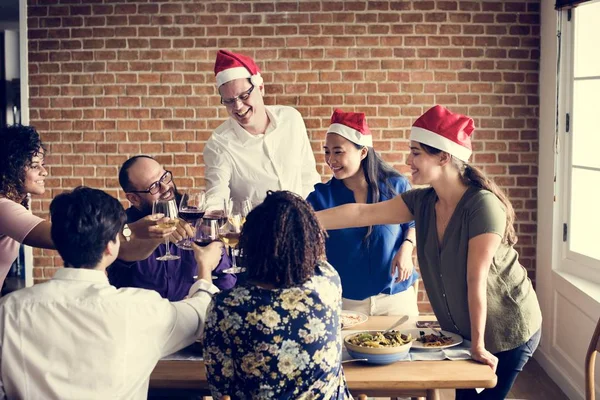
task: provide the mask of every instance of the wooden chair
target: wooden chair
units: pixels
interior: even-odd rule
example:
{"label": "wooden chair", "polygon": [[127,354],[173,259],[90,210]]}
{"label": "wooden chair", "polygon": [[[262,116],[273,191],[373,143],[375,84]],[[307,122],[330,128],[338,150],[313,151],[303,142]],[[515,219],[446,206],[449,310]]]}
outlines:
{"label": "wooden chair", "polygon": [[589,347],[586,354],[585,365],[586,396],[586,400],[595,400],[595,366],[596,354],[600,349],[600,318],[591,339]]}

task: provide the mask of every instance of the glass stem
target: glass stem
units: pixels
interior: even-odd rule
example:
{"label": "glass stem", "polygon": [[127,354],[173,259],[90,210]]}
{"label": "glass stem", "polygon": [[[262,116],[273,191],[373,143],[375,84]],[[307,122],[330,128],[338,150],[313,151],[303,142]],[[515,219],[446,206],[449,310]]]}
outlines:
{"label": "glass stem", "polygon": [[166,254],[164,255],[169,256],[170,256],[169,241],[168,236],[166,239],[165,237],[166,250]]}
{"label": "glass stem", "polygon": [[236,268],[237,266],[236,264],[235,249],[234,247],[231,247],[231,252],[232,264],[232,268]]}

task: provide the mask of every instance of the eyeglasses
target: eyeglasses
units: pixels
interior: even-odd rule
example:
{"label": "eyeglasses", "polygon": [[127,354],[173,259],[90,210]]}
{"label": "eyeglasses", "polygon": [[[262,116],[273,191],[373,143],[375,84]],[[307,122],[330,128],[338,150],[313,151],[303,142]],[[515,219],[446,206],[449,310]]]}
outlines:
{"label": "eyeglasses", "polygon": [[132,193],[148,193],[154,195],[158,193],[159,193],[161,183],[166,185],[172,182],[172,175],[171,171],[166,171],[160,178],[158,181],[156,181],[149,186],[147,190],[131,190],[127,192]]}
{"label": "eyeglasses", "polygon": [[237,101],[238,100],[242,101],[242,102],[247,100],[250,96],[252,92],[255,87],[256,86],[252,85],[251,88],[237,96],[231,98],[225,99],[221,97],[221,104],[225,105],[226,106],[230,106],[234,105]]}

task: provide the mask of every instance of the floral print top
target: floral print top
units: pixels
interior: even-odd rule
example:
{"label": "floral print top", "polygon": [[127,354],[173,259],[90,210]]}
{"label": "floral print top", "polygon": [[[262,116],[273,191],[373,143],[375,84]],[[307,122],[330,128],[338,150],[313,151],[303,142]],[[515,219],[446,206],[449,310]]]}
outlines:
{"label": "floral print top", "polygon": [[204,339],[204,356],[208,380],[213,399],[228,395],[235,399],[351,399],[341,365],[342,342],[340,322],[341,304],[341,285],[339,276],[332,266],[326,262],[322,262],[315,268],[315,275],[301,286],[278,289],[265,289],[249,284],[241,285],[215,295],[209,308]]}

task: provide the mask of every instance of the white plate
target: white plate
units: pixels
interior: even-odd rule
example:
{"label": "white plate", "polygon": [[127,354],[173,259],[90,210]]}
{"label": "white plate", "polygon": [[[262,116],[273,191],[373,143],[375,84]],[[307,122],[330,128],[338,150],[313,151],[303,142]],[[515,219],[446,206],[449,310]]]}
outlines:
{"label": "white plate", "polygon": [[347,329],[365,322],[369,319],[367,315],[359,312],[343,310],[341,314],[340,321],[342,329]]}
{"label": "white plate", "polygon": [[[400,330],[404,334],[411,334],[415,339],[412,346],[412,349],[425,350],[438,350],[453,347],[458,345],[462,343],[463,339],[460,335],[446,331],[441,331],[444,335],[452,338],[454,342],[441,346],[426,346],[421,342],[417,340],[421,337],[420,332],[424,332],[425,335],[430,334],[435,332],[429,328],[415,328],[417,329]],[[439,333],[435,333],[436,335]]]}

